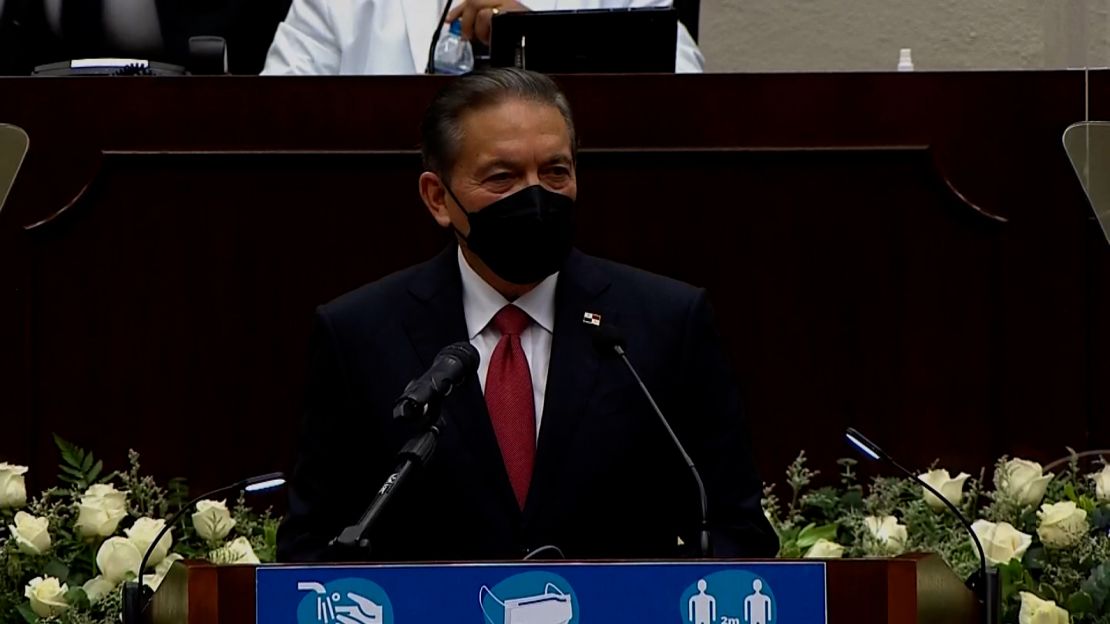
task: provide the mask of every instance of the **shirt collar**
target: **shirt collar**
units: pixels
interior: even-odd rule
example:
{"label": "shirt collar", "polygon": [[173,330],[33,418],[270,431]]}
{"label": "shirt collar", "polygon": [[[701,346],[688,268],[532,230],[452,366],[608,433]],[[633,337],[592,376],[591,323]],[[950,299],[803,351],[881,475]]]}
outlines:
{"label": "shirt collar", "polygon": [[[484,330],[498,312],[510,302],[478,275],[467,261],[459,247],[458,260],[462,283],[462,298],[469,339],[473,339]],[[527,313],[535,323],[548,332],[553,334],[555,299],[555,290],[558,277],[558,271],[545,279],[530,291],[512,303]]]}

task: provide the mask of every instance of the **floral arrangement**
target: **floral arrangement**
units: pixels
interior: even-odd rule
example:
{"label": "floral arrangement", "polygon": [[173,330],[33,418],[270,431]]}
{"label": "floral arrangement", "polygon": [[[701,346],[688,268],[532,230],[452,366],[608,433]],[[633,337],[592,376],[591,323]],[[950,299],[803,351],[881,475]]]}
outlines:
{"label": "floral arrangement", "polygon": [[[1058,473],[1046,472],[1039,463],[1003,457],[995,466],[990,487],[985,481],[985,469],[977,478],[963,472],[954,477],[945,469],[933,469],[919,476],[975,521],[971,527],[982,543],[988,563],[998,569],[1002,586],[1003,620],[1006,624],[1110,624],[1110,466],[1100,459],[1101,471],[1081,470],[1081,456],[1073,452]],[[779,498],[772,484],[764,489],[763,508],[781,540],[780,556],[821,558],[894,556],[906,552],[933,552],[938,554],[964,579],[979,568],[979,556],[964,528],[942,501],[909,478],[878,477],[866,487],[858,481],[854,460],[841,459],[839,486],[815,487],[817,471],[808,469],[804,452],[785,471],[789,497]]]}
{"label": "floral arrangement", "polygon": [[[141,473],[138,454],[131,450],[127,471],[105,473],[103,463],[86,451],[55,436],[61,455],[60,476],[61,486],[45,490],[29,501],[24,480],[29,468],[0,462],[0,624],[32,623],[51,624],[117,624],[120,616],[120,584],[135,579],[144,553],[165,525],[166,519],[185,505],[188,499],[185,480],[170,480],[165,488]],[[204,558],[218,564],[255,563],[274,560],[277,522],[268,510],[260,515],[249,509],[241,498],[229,508],[226,501],[205,500],[198,503],[189,523],[174,527],[155,546],[142,581],[155,590],[174,562],[186,558]]]}

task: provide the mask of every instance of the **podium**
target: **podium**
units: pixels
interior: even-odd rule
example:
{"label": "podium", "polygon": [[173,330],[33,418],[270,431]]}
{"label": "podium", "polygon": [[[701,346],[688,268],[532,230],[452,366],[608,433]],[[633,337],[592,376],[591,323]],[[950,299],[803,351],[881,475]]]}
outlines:
{"label": "podium", "polygon": [[[776,609],[767,622],[826,622],[830,624],[970,624],[979,620],[979,608],[973,595],[936,555],[912,554],[892,559],[824,560],[543,562],[356,565],[312,565],[218,566],[196,561],[175,562],[147,609],[146,621],[155,624],[247,624],[255,622],[391,622],[443,621],[438,613],[452,613],[446,621],[501,622],[565,621],[656,622],[696,622],[712,608],[711,624],[753,622],[751,608]],[[363,619],[340,618],[352,587],[362,592]],[[534,589],[513,594],[511,584],[530,581]],[[498,585],[484,579],[505,579]],[[746,601],[745,595],[755,596],[756,602]]]}

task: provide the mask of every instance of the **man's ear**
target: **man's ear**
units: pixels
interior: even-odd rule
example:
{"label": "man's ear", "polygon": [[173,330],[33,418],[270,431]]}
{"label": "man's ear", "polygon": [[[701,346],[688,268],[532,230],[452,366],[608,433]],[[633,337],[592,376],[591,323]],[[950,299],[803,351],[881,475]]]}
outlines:
{"label": "man's ear", "polygon": [[419,191],[422,199],[432,216],[441,227],[450,227],[451,223],[447,202],[447,194],[445,185],[439,176],[432,172],[424,171],[419,178]]}

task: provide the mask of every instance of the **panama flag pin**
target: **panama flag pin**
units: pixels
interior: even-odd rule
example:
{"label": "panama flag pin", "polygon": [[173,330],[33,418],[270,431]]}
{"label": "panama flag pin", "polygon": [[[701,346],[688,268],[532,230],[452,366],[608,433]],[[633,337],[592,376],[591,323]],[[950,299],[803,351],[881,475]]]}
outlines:
{"label": "panama flag pin", "polygon": [[600,326],[601,322],[601,315],[596,313],[590,312],[584,312],[583,323],[585,324],[595,326]]}

